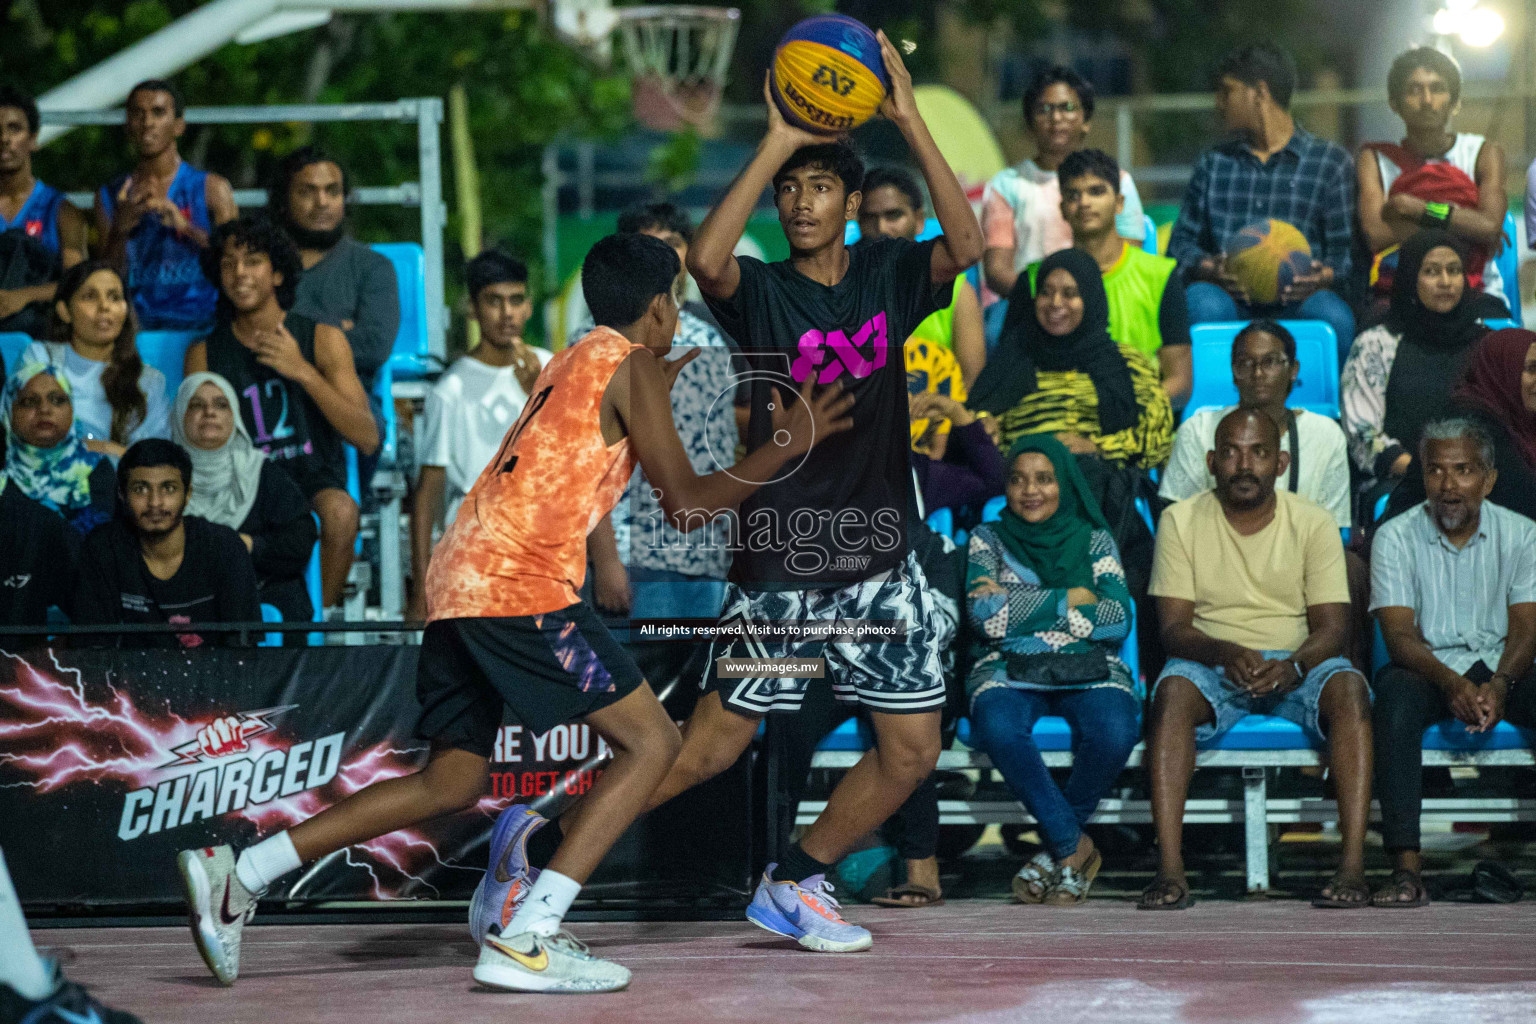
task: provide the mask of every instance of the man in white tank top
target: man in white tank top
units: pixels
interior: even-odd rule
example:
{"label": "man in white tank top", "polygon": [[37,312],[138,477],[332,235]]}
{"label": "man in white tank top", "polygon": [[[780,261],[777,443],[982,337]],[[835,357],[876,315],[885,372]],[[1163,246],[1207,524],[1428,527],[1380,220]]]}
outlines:
{"label": "man in white tank top", "polygon": [[[1388,104],[1403,120],[1407,134],[1400,144],[1367,143],[1357,158],[1359,219],[1373,255],[1400,243],[1425,226],[1441,227],[1489,255],[1483,271],[1482,290],[1503,298],[1503,283],[1493,257],[1500,251],[1507,205],[1504,152],[1500,144],[1476,134],[1451,132],[1449,122],[1459,106],[1462,74],[1454,58],[1428,46],[1408,50],[1395,60],[1388,74]],[[1404,173],[1428,163],[1443,163],[1463,171],[1476,184],[1477,204],[1433,203],[1409,194],[1390,194],[1393,183]]]}

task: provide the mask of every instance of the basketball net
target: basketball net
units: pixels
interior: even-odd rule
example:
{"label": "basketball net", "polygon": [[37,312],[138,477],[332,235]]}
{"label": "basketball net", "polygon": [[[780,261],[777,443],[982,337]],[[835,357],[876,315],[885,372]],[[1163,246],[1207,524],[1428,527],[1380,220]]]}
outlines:
{"label": "basketball net", "polygon": [[656,131],[677,132],[691,127],[707,135],[711,132],[737,36],[740,14],[738,9],[696,6],[643,6],[617,9],[625,56],[633,77],[632,95],[635,116],[643,125]]}

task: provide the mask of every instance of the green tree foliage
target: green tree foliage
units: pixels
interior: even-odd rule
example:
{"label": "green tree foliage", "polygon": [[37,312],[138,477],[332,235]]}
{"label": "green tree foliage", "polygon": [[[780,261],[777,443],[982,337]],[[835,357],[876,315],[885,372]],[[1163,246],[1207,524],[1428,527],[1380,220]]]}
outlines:
{"label": "green tree foliage", "polygon": [[[337,17],[330,25],[249,46],[227,45],[173,77],[194,106],[390,100],[405,97],[444,96],[455,82],[465,84],[480,177],[487,239],[502,239],[536,264],[540,253],[540,156],[543,145],[561,133],[608,138],[629,124],[629,84],[626,76],[597,67],[560,42],[532,11],[491,11],[457,15],[419,14]],[[133,0],[113,10],[92,0],[12,0],[0,8],[0,76],[38,95],[198,7],[196,0]],[[229,176],[237,187],[261,187],[281,155],[310,140],[323,145],[347,165],[356,185],[384,185],[418,178],[414,131],[404,125],[360,124],[190,127],[182,149],[196,163]],[[98,185],[124,166],[127,156],[118,130],[82,129],[53,142],[37,157],[38,172],[63,188],[80,189]],[[371,240],[418,237],[415,212],[362,207],[353,213],[358,234]],[[451,176],[444,131],[444,175]]]}

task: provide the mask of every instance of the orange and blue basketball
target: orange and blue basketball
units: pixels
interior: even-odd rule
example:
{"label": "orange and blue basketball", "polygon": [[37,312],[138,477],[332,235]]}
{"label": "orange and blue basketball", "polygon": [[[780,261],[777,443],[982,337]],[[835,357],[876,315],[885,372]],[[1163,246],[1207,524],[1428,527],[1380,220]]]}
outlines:
{"label": "orange and blue basketball", "polygon": [[1246,225],[1230,238],[1225,248],[1228,270],[1246,289],[1252,302],[1261,306],[1276,303],[1280,294],[1299,277],[1305,276],[1311,271],[1312,255],[1308,241],[1296,227],[1285,221],[1270,219]]}
{"label": "orange and blue basketball", "polygon": [[878,39],[866,25],[850,17],[832,14],[806,18],[791,28],[780,41],[775,54],[772,77],[772,95],[788,122],[819,134],[839,134],[859,126],[875,114],[886,95],[889,83]]}

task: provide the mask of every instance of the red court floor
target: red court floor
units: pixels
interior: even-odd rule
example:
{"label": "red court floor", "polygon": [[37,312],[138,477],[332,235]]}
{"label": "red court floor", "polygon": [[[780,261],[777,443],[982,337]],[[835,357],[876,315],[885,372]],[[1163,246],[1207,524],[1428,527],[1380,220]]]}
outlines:
{"label": "red court floor", "polygon": [[68,974],[151,1024],[337,1021],[363,1024],[490,1021],[637,1024],[691,1022],[913,1022],[1083,1024],[1202,1022],[1225,1024],[1527,1023],[1536,1019],[1536,903],[1505,906],[1438,904],[1418,911],[1322,911],[1298,901],[1206,902],[1184,913],[1139,913],[1128,903],[1101,899],[1080,910],[1029,907],[974,899],[923,912],[853,906],[849,917],[872,928],[877,939],[871,952],[839,956],[811,954],[744,923],[581,924],[572,929],[599,952],[631,966],[636,977],[628,992],[597,996],[516,995],[479,990],[469,977],[474,951],[463,927],[446,925],[252,926],[246,933],[242,979],[232,991],[215,986],[180,928],[38,930],[37,944],[64,952]]}

